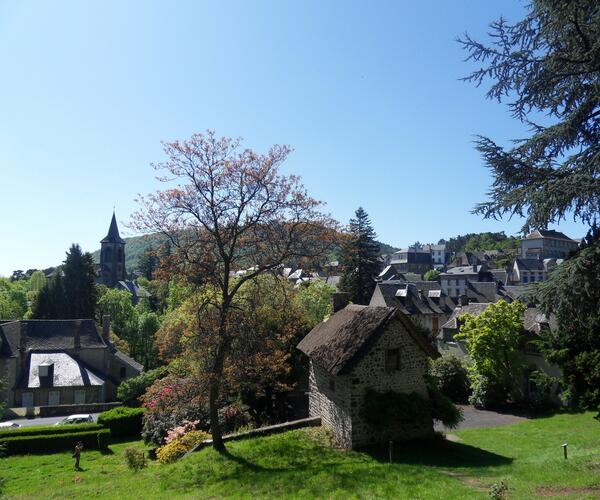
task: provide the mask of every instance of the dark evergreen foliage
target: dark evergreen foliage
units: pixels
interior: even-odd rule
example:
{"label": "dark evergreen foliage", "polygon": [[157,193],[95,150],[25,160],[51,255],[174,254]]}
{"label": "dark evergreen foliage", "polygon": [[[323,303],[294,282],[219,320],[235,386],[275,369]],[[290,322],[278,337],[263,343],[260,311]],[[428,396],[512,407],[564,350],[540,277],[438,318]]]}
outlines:
{"label": "dark evergreen foliage", "polygon": [[375,287],[375,279],[380,270],[379,253],[379,245],[376,240],[376,235],[373,229],[368,214],[360,206],[355,213],[356,218],[351,219],[349,225],[348,236],[342,244],[340,252],[340,265],[343,273],[340,286],[342,290],[350,293],[352,302],[359,304],[368,304]]}
{"label": "dark evergreen foliage", "polygon": [[[483,66],[464,79],[479,85],[488,79],[493,82],[487,93],[488,98],[507,101],[513,117],[530,126],[529,137],[516,141],[511,148],[503,148],[487,137],[478,137],[477,146],[494,178],[488,201],[478,205],[474,211],[489,219],[515,214],[525,218],[523,232],[571,217],[592,227],[585,246],[553,272],[547,281],[537,286],[536,296],[546,314],[556,315],[557,328],[546,339],[546,352],[550,360],[559,364],[563,372],[563,385],[574,403],[588,408],[600,404],[600,240],[597,229],[600,208],[600,3],[596,0],[533,0],[525,18],[512,26],[501,19],[491,25],[492,45],[485,45],[466,36],[461,41],[471,60],[481,62]],[[534,123],[534,119],[543,115],[545,124]]]}
{"label": "dark evergreen foliage", "polygon": [[63,265],[39,292],[36,302],[32,309],[32,317],[36,319],[77,319],[94,318],[97,293],[93,260],[91,253],[83,253],[79,245],[73,244],[67,253]]}

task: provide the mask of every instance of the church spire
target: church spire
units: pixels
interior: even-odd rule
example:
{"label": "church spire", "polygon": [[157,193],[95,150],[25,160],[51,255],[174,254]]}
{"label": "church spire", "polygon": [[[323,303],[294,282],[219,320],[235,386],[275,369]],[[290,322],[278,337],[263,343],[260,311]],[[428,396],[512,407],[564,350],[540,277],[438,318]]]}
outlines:
{"label": "church spire", "polygon": [[120,236],[116,219],[114,210],[113,212],[112,218],[107,236],[101,240],[101,243],[118,243],[125,244],[125,240],[123,240]]}

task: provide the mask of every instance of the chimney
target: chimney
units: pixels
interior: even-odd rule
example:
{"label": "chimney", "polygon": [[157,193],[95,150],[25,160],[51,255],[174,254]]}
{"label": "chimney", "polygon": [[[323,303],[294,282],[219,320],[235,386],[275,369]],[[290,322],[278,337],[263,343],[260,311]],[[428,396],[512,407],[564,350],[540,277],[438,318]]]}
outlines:
{"label": "chimney", "polygon": [[103,315],[102,318],[102,336],[105,342],[110,342],[110,315]]}
{"label": "chimney", "polygon": [[336,292],[332,294],[332,313],[335,313],[344,308],[349,304],[350,298],[350,294],[346,292]]}
{"label": "chimney", "polygon": [[467,305],[469,304],[469,300],[467,296],[465,295],[461,295],[459,299],[460,305],[463,306]]}
{"label": "chimney", "polygon": [[74,349],[80,349],[81,347],[81,340],[80,336],[81,324],[81,320],[76,320],[74,326],[75,330],[74,335]]}

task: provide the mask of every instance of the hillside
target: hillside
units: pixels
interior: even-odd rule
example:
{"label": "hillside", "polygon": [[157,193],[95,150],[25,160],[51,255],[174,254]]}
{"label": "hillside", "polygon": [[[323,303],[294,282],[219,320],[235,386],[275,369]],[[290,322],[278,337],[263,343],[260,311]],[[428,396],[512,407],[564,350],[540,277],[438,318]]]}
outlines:
{"label": "hillside", "polygon": [[[164,241],[164,236],[156,233],[151,235],[147,235],[135,237],[125,238],[126,243],[125,252],[125,262],[127,274],[136,270],[139,258],[147,251],[157,246]],[[399,249],[387,244],[379,242],[380,248],[380,254],[390,254]],[[100,249],[96,249],[93,253],[94,262],[99,263],[100,259]],[[332,260],[337,259],[338,255],[337,249],[332,255]]]}

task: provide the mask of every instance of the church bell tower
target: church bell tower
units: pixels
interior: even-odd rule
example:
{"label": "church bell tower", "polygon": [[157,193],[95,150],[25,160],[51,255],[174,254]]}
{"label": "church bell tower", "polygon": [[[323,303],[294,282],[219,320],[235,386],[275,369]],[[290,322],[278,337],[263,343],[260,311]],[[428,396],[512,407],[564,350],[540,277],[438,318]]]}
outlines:
{"label": "church bell tower", "polygon": [[114,211],[107,236],[101,240],[100,273],[100,283],[112,288],[120,281],[125,281],[125,253],[124,249],[126,242],[120,237],[115,215]]}

